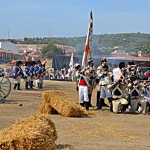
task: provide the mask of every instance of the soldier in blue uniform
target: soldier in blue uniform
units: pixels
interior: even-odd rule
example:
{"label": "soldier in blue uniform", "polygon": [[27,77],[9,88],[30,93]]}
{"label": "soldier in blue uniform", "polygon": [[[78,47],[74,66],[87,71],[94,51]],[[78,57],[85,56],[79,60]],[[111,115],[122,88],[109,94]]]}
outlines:
{"label": "soldier in blue uniform", "polygon": [[28,88],[31,77],[30,74],[30,62],[26,62],[25,65],[26,66],[24,70],[25,82],[25,89],[28,90],[30,89]]}
{"label": "soldier in blue uniform", "polygon": [[39,66],[39,71],[38,69],[37,73],[38,87],[38,88],[42,89],[43,87],[43,79],[46,72],[45,67],[46,66],[41,64],[41,66]]}
{"label": "soldier in blue uniform", "polygon": [[21,68],[21,64],[24,64],[20,61],[17,61],[16,63],[16,67],[14,69],[14,74],[13,72],[14,76],[13,77],[15,81],[15,84],[13,89],[16,90],[17,87],[17,90],[20,90],[20,88],[21,76],[24,76],[23,72]]}
{"label": "soldier in blue uniform", "polygon": [[[36,66],[35,64],[34,71],[34,73],[37,78],[37,74],[39,70],[39,69],[41,66],[41,62],[38,62]],[[36,79],[36,86],[38,89],[38,79]]]}
{"label": "soldier in blue uniform", "polygon": [[35,74],[35,67],[33,67],[37,64],[35,63],[37,62],[33,61],[32,60],[31,65],[29,70],[31,78],[30,79],[30,89],[33,89],[33,82]]}

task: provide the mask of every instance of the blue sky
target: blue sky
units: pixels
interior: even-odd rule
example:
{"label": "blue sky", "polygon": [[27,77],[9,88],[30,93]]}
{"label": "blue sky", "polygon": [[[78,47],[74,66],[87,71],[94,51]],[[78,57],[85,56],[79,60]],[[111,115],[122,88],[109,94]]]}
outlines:
{"label": "blue sky", "polygon": [[150,33],[150,0],[0,0],[1,3],[0,8],[0,38],[12,38],[35,37],[73,37],[86,36],[89,22],[89,15],[91,10],[93,11],[94,27],[93,33],[98,34],[113,33],[111,34],[120,33],[135,33],[139,32],[144,33]]}

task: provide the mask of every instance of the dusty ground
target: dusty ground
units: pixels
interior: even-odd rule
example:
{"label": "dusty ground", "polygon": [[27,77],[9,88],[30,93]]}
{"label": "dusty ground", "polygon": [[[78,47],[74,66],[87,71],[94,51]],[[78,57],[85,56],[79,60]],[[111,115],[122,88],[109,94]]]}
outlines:
{"label": "dusty ground", "polygon": [[[129,149],[130,150],[150,150],[150,115],[140,115],[142,114],[136,115],[126,114],[126,115],[110,113],[106,107],[103,111],[99,111],[93,110],[96,108],[91,108],[90,112],[94,112],[94,115],[88,118],[69,118],[58,115],[49,115],[49,116],[56,126],[58,137],[57,144],[67,144],[72,145],[77,150],[109,150],[107,149],[114,150],[121,150],[119,149],[125,150]],[[24,91],[24,83],[22,80],[22,90],[18,91],[12,90],[9,96],[4,103],[0,103],[0,130],[10,126],[12,124],[17,121],[33,114],[40,114],[38,112],[42,97],[41,96],[43,91],[51,89],[59,90],[65,92],[69,96],[72,101],[78,102],[78,93],[75,89],[75,83],[70,82],[58,81],[44,81],[44,90],[39,90],[35,89],[31,91]],[[95,90],[92,99],[93,106],[94,104],[95,106],[96,92]],[[11,81],[13,87],[13,81]],[[19,105],[22,104],[22,106]]]}

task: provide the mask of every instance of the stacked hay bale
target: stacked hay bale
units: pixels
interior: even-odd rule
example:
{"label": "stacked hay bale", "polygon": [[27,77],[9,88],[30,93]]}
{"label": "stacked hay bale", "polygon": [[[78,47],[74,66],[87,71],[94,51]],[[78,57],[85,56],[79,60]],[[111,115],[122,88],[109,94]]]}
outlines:
{"label": "stacked hay bale", "polygon": [[42,98],[42,102],[40,106],[40,109],[39,109],[42,114],[57,114],[58,113],[51,105],[49,101],[50,101],[49,98],[50,100],[50,95],[48,91],[46,91],[45,93],[44,91]]}
{"label": "stacked hay bale", "polygon": [[67,117],[76,117],[87,116],[86,110],[78,104],[71,102],[71,101],[65,93],[58,91],[53,90],[49,90],[43,93],[43,98],[42,102],[40,106],[40,112],[44,114],[50,114],[55,110],[60,114]]}
{"label": "stacked hay bale", "polygon": [[56,145],[55,142],[57,138],[57,136],[55,126],[54,124],[48,117],[44,116],[36,117],[38,116],[33,116],[28,118],[27,118],[17,123],[16,123],[9,128],[3,130],[0,134],[0,149],[3,150],[12,150],[10,149],[19,150],[23,149],[26,150],[42,150],[40,149],[47,150],[54,150],[56,149]]}

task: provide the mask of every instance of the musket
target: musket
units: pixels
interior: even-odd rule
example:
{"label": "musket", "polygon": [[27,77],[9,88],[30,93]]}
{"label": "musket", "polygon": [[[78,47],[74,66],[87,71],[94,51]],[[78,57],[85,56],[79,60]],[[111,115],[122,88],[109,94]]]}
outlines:
{"label": "musket", "polygon": [[135,65],[131,65],[131,67],[135,67],[142,68],[150,68],[150,67],[139,66]]}
{"label": "musket", "polygon": [[139,80],[142,82],[147,81],[145,82],[150,82],[150,80]]}
{"label": "musket", "polygon": [[150,67],[141,67],[143,66],[139,67],[140,68],[150,68]]}

